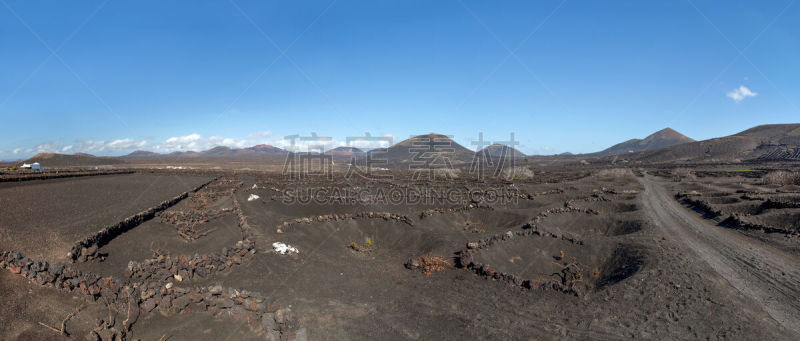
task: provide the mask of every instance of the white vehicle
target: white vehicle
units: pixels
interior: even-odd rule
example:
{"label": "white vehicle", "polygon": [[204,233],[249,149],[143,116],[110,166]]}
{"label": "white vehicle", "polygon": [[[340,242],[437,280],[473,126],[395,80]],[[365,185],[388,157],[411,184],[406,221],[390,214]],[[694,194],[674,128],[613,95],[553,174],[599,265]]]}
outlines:
{"label": "white vehicle", "polygon": [[24,169],[29,169],[38,170],[42,170],[39,163],[37,162],[38,163],[27,164],[25,163],[19,168]]}

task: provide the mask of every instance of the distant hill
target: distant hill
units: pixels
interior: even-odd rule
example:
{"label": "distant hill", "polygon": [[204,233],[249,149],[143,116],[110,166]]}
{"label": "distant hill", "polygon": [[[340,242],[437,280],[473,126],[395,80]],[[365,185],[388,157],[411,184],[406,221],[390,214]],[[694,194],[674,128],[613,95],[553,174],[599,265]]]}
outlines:
{"label": "distant hill", "polygon": [[280,148],[265,144],[256,145],[248,148],[244,148],[246,151],[254,153],[277,154],[283,155],[289,152]]}
{"label": "distant hill", "polygon": [[345,146],[342,146],[326,151],[325,154],[335,156],[359,157],[366,155],[366,152],[358,148]]}
{"label": "distant hill", "polygon": [[595,154],[601,156],[626,154],[656,149],[685,143],[694,142],[695,140],[685,136],[670,128],[665,128],[648,136],[643,139],[632,139],[615,145]]}
{"label": "distant hill", "polygon": [[[577,162],[629,162],[652,163],[683,162],[733,162],[755,160],[800,160],[800,124],[771,124],[754,127],[733,135],[701,141],[695,141],[669,128],[657,132],[643,139],[633,139],[616,145],[599,153],[574,155],[568,153],[546,156],[527,156],[531,161],[541,165]],[[246,148],[215,147],[205,151],[182,151],[165,154],[139,150],[121,157],[101,157],[80,153],[70,155],[51,153],[40,153],[26,160],[10,162],[9,166],[38,162],[45,168],[92,166],[145,163],[161,159],[155,163],[188,161],[194,162],[207,159],[221,159],[234,162],[239,159],[266,160],[276,156],[287,156],[289,152],[280,148],[264,144]],[[474,160],[475,153],[442,134],[430,133],[409,138],[385,149],[379,149],[366,152],[357,148],[344,146],[325,151],[327,155],[345,157],[355,156],[361,159],[368,154],[373,154],[375,160],[388,160],[388,165],[394,167],[417,164],[423,167],[443,167],[448,163],[452,165],[465,165]],[[506,154],[518,158],[527,157],[517,150],[500,144],[494,144],[483,149],[493,157],[501,156],[505,147]]]}
{"label": "distant hill", "polygon": [[162,155],[160,154],[148,151],[137,150],[129,154],[122,156],[122,158],[141,158],[158,157]]}
{"label": "distant hill", "polygon": [[121,157],[130,159],[163,158],[175,159],[184,158],[208,158],[231,157],[255,157],[266,156],[285,155],[289,152],[280,148],[264,144],[244,148],[232,148],[225,146],[218,146],[205,151],[198,152],[194,151],[178,151],[167,154],[161,154],[148,151],[144,151],[138,150]]}
{"label": "distant hill", "polygon": [[488,152],[488,156],[489,155],[494,158],[504,157],[523,158],[527,155],[514,148],[506,145],[500,144],[493,144],[488,146],[483,149],[484,152]]}
{"label": "distant hill", "polygon": [[448,137],[440,134],[431,133],[429,134],[415,136],[391,146],[387,149],[376,154],[376,158],[389,160],[390,165],[410,164],[433,168],[443,166],[448,163],[452,164],[467,163],[471,162],[475,156],[475,152],[465,148]]}
{"label": "distant hill", "polygon": [[695,161],[714,162],[725,162],[749,160],[800,160],[800,124],[771,124],[769,125],[761,125],[730,136],[682,144],[654,150],[637,153],[629,156],[630,159],[646,162]]}
{"label": "distant hill", "polygon": [[31,163],[38,162],[44,168],[55,167],[59,168],[64,167],[74,167],[91,166],[112,165],[122,164],[126,162],[120,158],[112,157],[99,157],[88,154],[80,153],[72,154],[72,155],[52,153],[40,153],[32,157],[17,164],[18,166],[24,163]]}
{"label": "distant hill", "polygon": [[200,156],[209,157],[236,156],[237,152],[238,151],[226,146],[218,146],[199,153]]}

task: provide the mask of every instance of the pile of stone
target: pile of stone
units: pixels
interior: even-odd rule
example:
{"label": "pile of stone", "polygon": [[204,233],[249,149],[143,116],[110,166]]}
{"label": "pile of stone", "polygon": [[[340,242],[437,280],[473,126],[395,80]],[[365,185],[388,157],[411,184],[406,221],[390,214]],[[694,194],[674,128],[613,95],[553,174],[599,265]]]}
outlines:
{"label": "pile of stone", "polygon": [[136,320],[141,313],[149,313],[157,308],[163,314],[185,314],[200,311],[206,311],[221,316],[231,316],[235,319],[249,323],[252,331],[271,340],[294,339],[305,334],[305,330],[300,327],[298,318],[288,309],[280,309],[268,303],[268,299],[262,295],[244,290],[224,289],[219,285],[210,287],[188,288],[181,287],[176,284],[182,281],[181,274],[186,274],[192,262],[199,263],[194,259],[180,258],[175,262],[161,262],[171,267],[150,267],[147,275],[138,271],[136,277],[126,281],[115,280],[111,277],[102,277],[95,274],[82,272],[72,265],[51,265],[46,262],[36,262],[18,252],[8,251],[0,251],[0,267],[16,274],[20,275],[41,286],[52,286],[64,292],[82,296],[92,300],[102,300],[129,319]]}
{"label": "pile of stone", "polygon": [[531,221],[531,222],[522,228],[530,228],[529,224],[530,225],[537,223],[543,219],[551,215],[570,213],[574,212],[590,214],[594,215],[598,215],[599,213],[592,209],[575,207],[570,202],[566,202],[564,207],[549,208],[541,212],[535,217]]}
{"label": "pile of stone", "polygon": [[209,221],[223,216],[234,211],[230,208],[227,208],[219,210],[193,210],[185,211],[181,210],[175,211],[166,211],[161,213],[160,216],[161,222],[176,225],[197,225],[209,222]]}
{"label": "pile of stone", "polygon": [[564,207],[571,212],[581,212],[589,214],[597,214],[599,213],[592,209],[582,208],[575,206],[574,203],[579,201],[584,202],[591,202],[608,201],[612,201],[602,196],[594,197],[596,196],[589,196],[584,198],[578,199],[573,199],[569,200],[564,203]]}
{"label": "pile of stone", "polygon": [[196,193],[191,197],[190,206],[194,209],[203,210],[207,210],[209,207],[222,198],[232,196],[237,188],[242,186],[243,182],[230,179],[217,179],[202,191],[195,191]]}
{"label": "pile of stone", "polygon": [[612,188],[602,187],[598,190],[599,189],[592,189],[593,193],[599,193],[597,192],[614,195],[623,194],[638,194],[638,192],[640,191],[631,189],[623,190],[619,191]]}
{"label": "pile of stone", "polygon": [[[755,201],[763,201],[767,200],[762,196],[758,195],[762,193],[749,192],[741,195],[740,198],[744,200]],[[695,194],[698,195],[700,194]]]}
{"label": "pile of stone", "polygon": [[220,253],[213,253],[201,256],[197,254],[191,257],[184,255],[175,256],[165,255],[157,255],[140,263],[131,261],[128,265],[129,278],[146,280],[153,275],[166,278],[171,276],[180,281],[191,279],[196,276],[207,277],[219,272],[229,269],[251,258],[256,251],[254,231],[249,225],[236,196],[232,194],[233,210],[237,217],[237,222],[243,234],[243,240],[238,241],[233,247],[223,247]]}
{"label": "pile of stone", "polygon": [[159,212],[166,210],[188,196],[190,192],[195,192],[201,189],[210,182],[201,185],[189,192],[185,192],[169,200],[164,201],[156,206],[140,212],[117,223],[106,227],[94,234],[82,240],[75,243],[66,256],[67,260],[74,262],[85,262],[99,256],[97,251],[100,246],[107,244],[110,240],[152,218]]}
{"label": "pile of stone", "polygon": [[697,199],[693,198],[689,195],[683,193],[679,193],[675,195],[676,200],[688,206],[696,209],[700,211],[704,214],[709,216],[713,218],[718,217],[724,215],[723,211],[715,209],[707,202],[701,199]]}
{"label": "pile of stone", "polygon": [[424,219],[424,218],[432,216],[441,214],[450,213],[461,212],[475,209],[479,209],[494,210],[494,208],[488,205],[474,204],[470,204],[461,207],[449,208],[441,208],[429,209],[424,211],[420,213],[420,219]]}
{"label": "pile of stone", "polygon": [[536,198],[534,197],[549,195],[565,193],[565,190],[561,188],[556,188],[558,189],[552,189],[552,190],[530,193],[519,193],[518,196],[519,198],[529,200],[533,200]]}
{"label": "pile of stone", "polygon": [[747,221],[737,213],[731,213],[729,216],[720,222],[721,225],[742,230],[751,230],[760,231],[766,233],[781,233],[786,235],[786,237],[795,237],[800,236],[800,231],[796,228],[790,228],[770,226]]}
{"label": "pile of stone", "polygon": [[765,201],[761,204],[761,209],[777,209],[796,208],[800,208],[800,201],[788,201],[774,200],[770,198]]}
{"label": "pile of stone", "polygon": [[316,216],[297,218],[283,222],[276,227],[278,232],[281,233],[287,230],[291,226],[299,224],[310,224],[316,222],[320,223],[344,220],[371,219],[382,219],[388,221],[393,221],[402,222],[407,224],[413,226],[413,220],[409,217],[388,212],[361,212],[353,214],[348,213],[342,214],[329,214]]}
{"label": "pile of stone", "polygon": [[[530,236],[536,236],[558,238],[568,241],[574,244],[583,245],[583,241],[571,236],[553,234],[533,227],[526,230],[514,232],[510,231],[499,235],[494,235],[488,238],[474,242],[467,243],[466,248],[457,253],[456,264],[458,267],[470,270],[479,276],[489,279],[504,281],[507,284],[528,289],[554,290],[560,292],[578,296],[582,293],[579,285],[580,281],[575,277],[571,277],[565,274],[559,280],[553,279],[536,280],[530,279],[524,279],[516,275],[499,271],[486,264],[477,263],[474,259],[474,255],[481,250],[487,249],[497,243],[519,237]],[[568,272],[572,270],[565,270],[561,272]],[[573,266],[568,264],[565,268]]]}
{"label": "pile of stone", "polygon": [[[181,256],[157,255],[141,263],[130,262],[128,266],[128,279],[123,281],[90,273],[83,273],[71,264],[61,265],[51,265],[46,262],[36,262],[18,252],[0,250],[0,268],[22,276],[39,285],[52,286],[60,290],[94,300],[102,300],[133,322],[142,313],[148,313],[157,309],[164,314],[178,313],[182,314],[205,311],[247,322],[254,333],[264,336],[268,340],[282,340],[305,339],[305,329],[300,327],[299,320],[288,308],[284,309],[269,304],[265,296],[243,290],[224,289],[220,286],[193,288],[178,287],[178,284],[198,277],[208,277],[237,265],[255,255],[255,244],[254,231],[249,225],[236,197],[230,191],[233,201],[233,211],[244,237],[231,248],[223,248],[221,252],[207,255]],[[81,261],[97,254],[98,243],[114,233],[120,233],[120,227],[108,227],[82,244],[77,257],[69,259]],[[117,224],[130,228],[154,216],[157,211],[153,208]],[[115,331],[107,321],[101,321],[89,336],[96,338],[104,332],[114,331],[117,340],[130,326]],[[166,202],[158,206],[162,210],[172,205],[164,206]],[[182,200],[189,192],[179,195]],[[194,190],[202,189],[205,184]]]}
{"label": "pile of stone", "polygon": [[177,234],[186,241],[193,241],[207,235],[215,229],[208,229],[202,230],[198,228],[212,220],[222,217],[233,211],[233,209],[228,208],[219,210],[200,210],[194,209],[187,211],[165,211],[160,214],[161,222],[175,225]]}
{"label": "pile of stone", "polygon": [[204,278],[241,264],[252,257],[255,252],[255,243],[252,239],[247,238],[238,242],[231,248],[222,248],[221,252],[202,255],[187,256],[183,255],[177,256],[159,255],[141,262],[130,261],[127,268],[129,278],[137,280],[147,280],[153,277],[161,281],[171,277],[180,282],[198,277]]}

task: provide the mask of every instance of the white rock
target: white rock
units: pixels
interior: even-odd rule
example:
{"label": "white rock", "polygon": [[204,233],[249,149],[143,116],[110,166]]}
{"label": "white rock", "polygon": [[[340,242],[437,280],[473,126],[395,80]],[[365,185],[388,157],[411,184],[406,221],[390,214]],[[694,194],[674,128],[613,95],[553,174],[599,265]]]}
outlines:
{"label": "white rock", "polygon": [[247,200],[250,201],[256,200],[260,198],[259,196],[255,194],[251,194],[248,198]]}
{"label": "white rock", "polygon": [[299,253],[298,249],[287,244],[280,242],[274,242],[272,245],[275,252],[279,253],[280,254],[284,254]]}

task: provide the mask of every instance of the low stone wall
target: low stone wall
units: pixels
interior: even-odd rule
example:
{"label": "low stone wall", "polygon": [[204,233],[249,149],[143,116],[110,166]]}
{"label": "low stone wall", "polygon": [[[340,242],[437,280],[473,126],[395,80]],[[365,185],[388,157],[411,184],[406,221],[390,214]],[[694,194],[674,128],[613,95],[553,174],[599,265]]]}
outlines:
{"label": "low stone wall", "polygon": [[250,259],[256,253],[254,231],[248,223],[235,194],[231,194],[233,205],[233,211],[237,218],[237,223],[243,235],[243,239],[236,242],[233,246],[222,248],[220,252],[194,256],[180,255],[157,255],[140,263],[132,261],[128,264],[128,272],[129,278],[138,279],[147,279],[150,274],[156,273],[176,275],[181,281],[190,280],[196,277],[206,278],[214,275],[219,272],[225,271]]}
{"label": "low stone wall", "polygon": [[695,199],[690,196],[686,194],[678,193],[675,197],[678,201],[686,205],[696,209],[700,211],[706,215],[715,218],[725,214],[720,210],[715,209],[707,202],[701,199]]}
{"label": "low stone wall", "polygon": [[[193,287],[182,286],[195,277],[209,277],[233,267],[251,258],[256,254],[254,232],[248,223],[235,194],[231,193],[234,213],[244,238],[229,248],[223,248],[221,252],[204,255],[185,256],[157,255],[140,263],[131,261],[128,265],[128,278],[123,280],[81,272],[74,264],[56,265],[34,261],[17,252],[0,250],[0,267],[28,279],[35,284],[54,287],[63,292],[80,295],[92,300],[103,300],[133,323],[139,316],[157,310],[164,314],[185,314],[205,311],[216,315],[229,317],[248,324],[252,331],[268,340],[282,340],[307,339],[305,328],[300,328],[300,319],[288,308],[282,308],[268,298],[256,292],[230,288],[226,289],[219,285],[207,287]],[[130,229],[142,221],[153,217],[155,213],[166,208],[188,196],[186,192],[153,208],[127,219],[119,224],[111,226],[88,238],[90,247],[96,247],[103,238],[124,232],[123,228]],[[129,325],[122,328],[107,326],[102,330],[96,327],[93,333],[111,333],[118,339],[129,329]],[[196,187],[192,192],[196,192],[213,181]]]}
{"label": "low stone wall", "polygon": [[66,256],[67,260],[74,262],[84,262],[97,256],[98,248],[104,245],[121,234],[129,230],[154,217],[157,213],[166,209],[176,204],[188,196],[192,192],[196,192],[213,181],[212,180],[203,184],[188,192],[182,193],[175,197],[125,219],[115,224],[107,226],[94,234],[83,239],[75,243]]}
{"label": "low stone wall", "polygon": [[[711,217],[717,221],[720,225],[731,228],[744,230],[761,231],[765,233],[781,233],[793,236],[800,235],[800,232],[795,229],[771,226],[750,222],[736,213],[727,213],[721,210],[714,209],[709,203],[701,199],[693,199],[690,195],[679,193],[674,197],[680,202],[690,207],[700,211],[704,214]],[[761,209],[778,208],[793,208],[796,203],[771,201],[771,199],[766,199],[760,206]],[[721,217],[728,216],[723,219]]]}
{"label": "low stone wall", "polygon": [[575,269],[569,266],[565,267],[562,271],[562,276],[561,280],[551,279],[538,280],[534,279],[524,279],[517,275],[502,272],[497,270],[486,264],[482,264],[474,261],[474,255],[478,252],[489,248],[500,242],[509,240],[515,238],[535,236],[556,238],[564,240],[577,245],[583,245],[583,241],[575,237],[566,235],[560,235],[538,230],[535,227],[527,230],[514,232],[510,231],[500,235],[494,235],[488,238],[474,242],[467,243],[466,248],[459,251],[455,261],[457,266],[461,268],[467,269],[484,278],[502,281],[509,285],[520,287],[525,289],[538,290],[552,290],[577,296],[581,294],[580,288],[575,285],[578,274]]}
{"label": "low stone wall", "polygon": [[[46,262],[35,261],[17,252],[0,250],[0,268],[21,276],[38,285],[53,287],[63,292],[84,297],[93,301],[101,300],[120,313],[132,324],[141,314],[150,313],[157,308],[163,314],[183,314],[204,311],[221,316],[229,316],[237,320],[248,323],[254,333],[265,336],[269,340],[287,339],[291,340],[298,336],[302,336],[306,331],[299,326],[299,320],[288,308],[282,309],[271,304],[268,298],[258,293],[244,290],[224,289],[220,286],[188,288],[179,286],[182,280],[180,276],[183,265],[189,266],[189,260],[178,266],[173,262],[161,262],[171,267],[149,267],[147,272],[142,272],[134,278],[125,281],[89,273],[83,273],[72,264],[60,265],[51,265]],[[128,324],[125,329],[117,328],[117,332],[125,333],[129,328]]]}
{"label": "low stone wall", "polygon": [[732,228],[744,230],[752,230],[761,231],[765,233],[780,233],[785,234],[789,236],[798,236],[799,232],[795,229],[791,229],[787,228],[770,226],[761,224],[753,223],[747,221],[742,219],[738,214],[730,214],[729,216],[720,222],[721,225]]}
{"label": "low stone wall", "polygon": [[344,214],[330,214],[292,219],[283,222],[276,227],[278,232],[281,233],[285,231],[290,227],[300,224],[310,224],[316,222],[325,222],[346,220],[369,219],[382,219],[388,221],[396,221],[405,223],[409,225],[413,226],[413,220],[409,217],[388,212],[361,212],[353,214],[348,213]]}
{"label": "low stone wall", "polygon": [[[564,207],[551,208],[541,212],[522,227],[522,231],[508,231],[503,234],[497,234],[481,240],[467,243],[466,248],[456,252],[455,266],[469,270],[482,277],[489,279],[502,281],[509,285],[532,290],[552,290],[577,296],[581,295],[581,288],[576,284],[581,282],[581,270],[578,265],[573,263],[564,267],[560,274],[560,279],[546,279],[542,280],[526,279],[514,274],[501,272],[486,264],[475,262],[474,255],[481,251],[513,238],[528,237],[546,237],[564,240],[576,245],[584,245],[584,241],[576,236],[568,234],[557,234],[539,229],[536,224],[542,219],[551,215],[575,212],[597,215],[597,211],[585,208],[579,208],[572,205],[573,201],[564,202]],[[415,263],[412,259],[405,264],[407,268],[411,269],[415,268]]]}
{"label": "low stone wall", "polygon": [[800,208],[800,202],[783,201],[768,199],[762,203],[761,206],[762,209],[775,209],[796,208]]}
{"label": "low stone wall", "polygon": [[490,206],[486,205],[474,204],[470,204],[462,207],[450,208],[441,208],[429,209],[424,211],[420,213],[419,217],[422,219],[436,215],[449,213],[453,213],[467,211],[477,209],[483,209],[492,211],[494,208]]}

